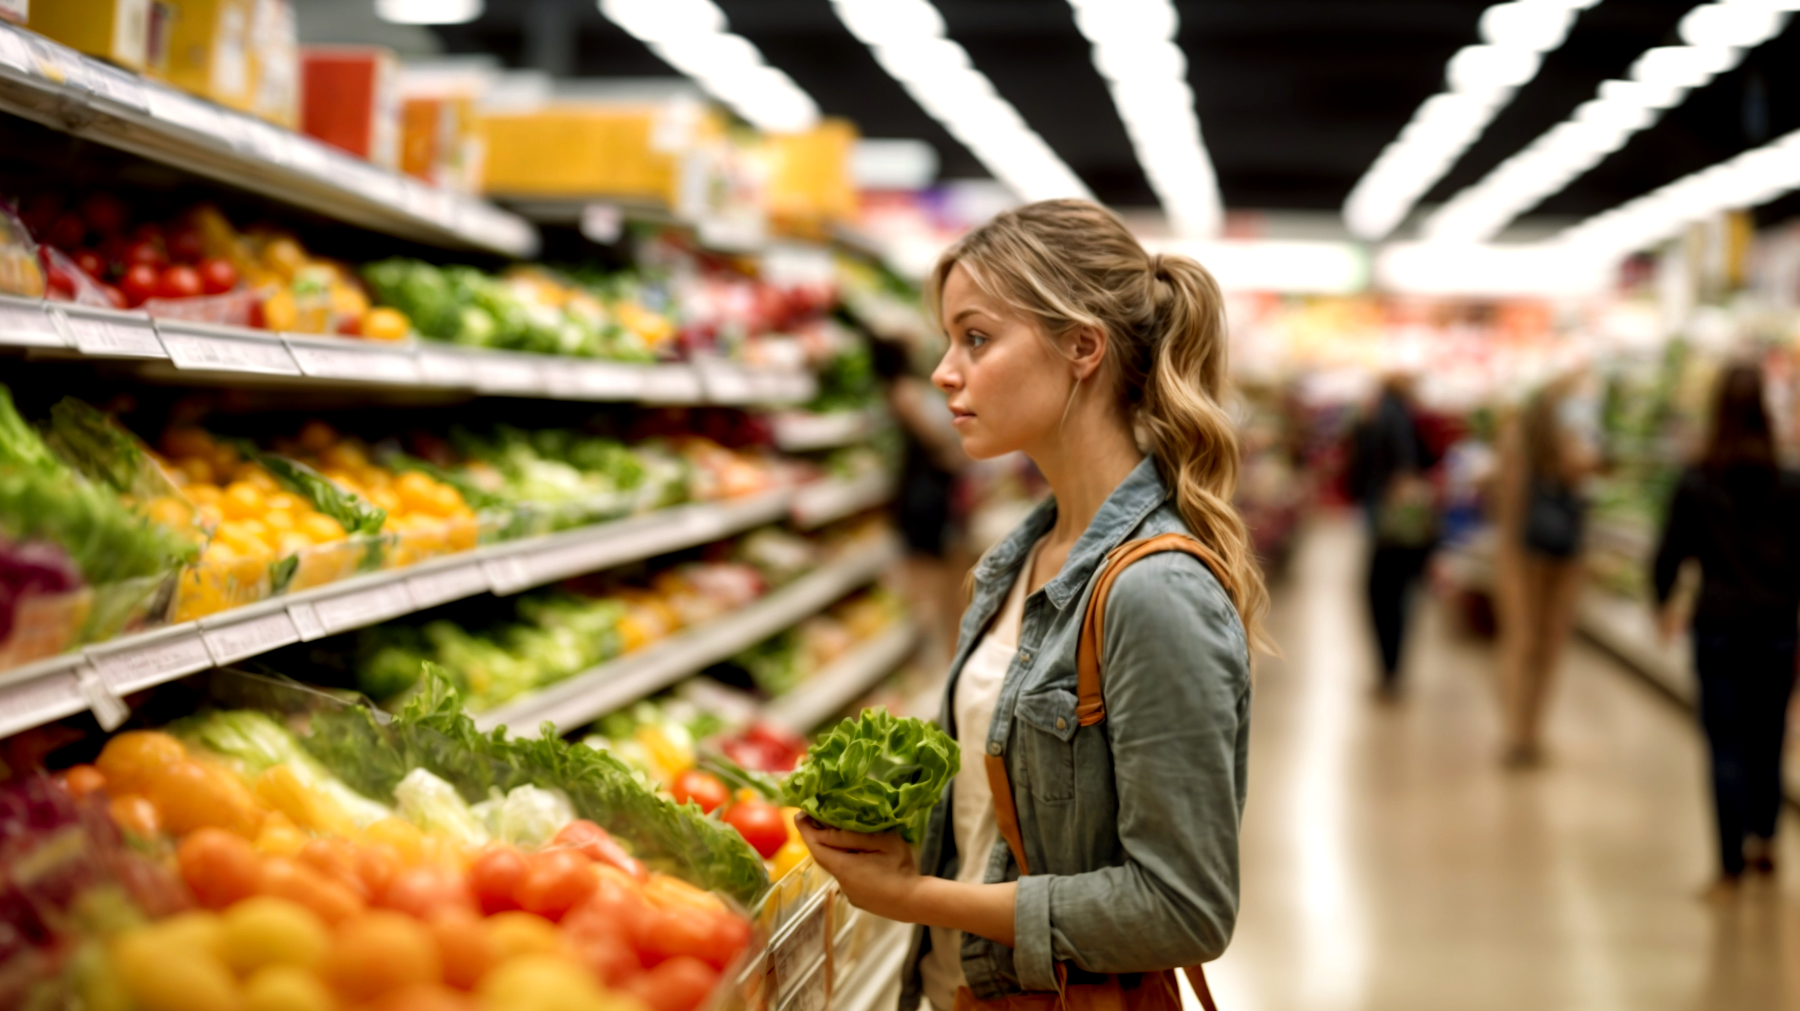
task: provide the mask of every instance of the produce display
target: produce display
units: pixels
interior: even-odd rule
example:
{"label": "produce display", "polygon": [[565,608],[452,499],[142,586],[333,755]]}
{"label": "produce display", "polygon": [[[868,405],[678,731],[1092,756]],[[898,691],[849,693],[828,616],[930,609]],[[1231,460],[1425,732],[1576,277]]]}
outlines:
{"label": "produce display", "polygon": [[933,724],[875,709],[841,722],[812,746],[801,765],[781,783],[783,800],[824,824],[851,831],[876,832],[898,829],[907,841],[915,843],[922,839],[926,820],[960,766],[960,750],[954,740]]}

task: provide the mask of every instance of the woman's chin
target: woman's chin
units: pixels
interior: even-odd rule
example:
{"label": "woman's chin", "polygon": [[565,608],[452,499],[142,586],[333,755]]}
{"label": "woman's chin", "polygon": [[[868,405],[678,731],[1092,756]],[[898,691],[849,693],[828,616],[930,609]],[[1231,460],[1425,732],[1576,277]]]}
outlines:
{"label": "woman's chin", "polygon": [[963,434],[961,443],[963,451],[971,460],[987,460],[1006,455],[1013,451],[1013,447],[996,445],[993,441],[978,434]]}

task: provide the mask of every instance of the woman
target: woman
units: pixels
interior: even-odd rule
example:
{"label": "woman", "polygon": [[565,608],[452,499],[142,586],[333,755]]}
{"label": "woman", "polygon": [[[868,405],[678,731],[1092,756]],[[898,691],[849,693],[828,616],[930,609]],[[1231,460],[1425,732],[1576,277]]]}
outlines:
{"label": "woman", "polygon": [[1412,397],[1410,376],[1388,376],[1371,411],[1352,434],[1350,486],[1366,510],[1370,535],[1367,595],[1382,666],[1378,688],[1383,699],[1397,697],[1401,656],[1412,590],[1423,574],[1439,529],[1434,489],[1427,474],[1438,462],[1421,432]]}
{"label": "woman", "polygon": [[1778,468],[1759,366],[1745,364],[1729,367],[1719,382],[1709,443],[1699,465],[1686,470],[1675,490],[1652,573],[1666,640],[1678,632],[1680,613],[1669,602],[1681,565],[1690,558],[1700,563],[1701,587],[1693,618],[1693,647],[1700,688],[1700,717],[1709,742],[1721,873],[1709,893],[1722,898],[1733,893],[1747,865],[1761,873],[1773,873],[1772,844],[1783,796],[1781,764],[1788,703],[1795,677],[1796,625],[1800,607],[1800,477]]}
{"label": "woman", "polygon": [[1577,392],[1579,378],[1571,374],[1551,383],[1533,397],[1503,442],[1500,482],[1496,498],[1498,543],[1495,557],[1500,638],[1501,687],[1505,733],[1504,765],[1514,769],[1534,767],[1542,762],[1541,729],[1546,704],[1563,649],[1571,635],[1581,582],[1585,505],[1578,488],[1594,466],[1591,421]]}
{"label": "woman", "polygon": [[[1124,988],[1134,1008],[1178,1007],[1172,970],[1219,957],[1234,928],[1250,696],[1249,652],[1267,599],[1244,526],[1230,504],[1239,457],[1233,427],[1221,404],[1227,384],[1221,296],[1211,276],[1191,258],[1148,255],[1113,214],[1089,202],[1040,202],[1001,215],[946,250],[928,283],[927,300],[951,339],[932,381],[946,392],[965,451],[977,459],[1024,451],[1045,476],[1054,494],[978,564],[940,722],[962,745],[962,769],[933,815],[917,861],[897,835],[861,835],[802,821],[807,844],[854,904],[883,916],[921,925],[907,964],[900,1007],[911,1011],[923,996],[942,1011],[1083,984]],[[1122,571],[1103,613],[1104,722],[1083,726],[1077,711],[1076,651],[1091,581],[1111,548],[1170,531],[1190,534],[1218,556],[1218,573],[1184,552],[1153,554]],[[1003,756],[1027,874],[1002,836],[984,767],[987,755]]]}

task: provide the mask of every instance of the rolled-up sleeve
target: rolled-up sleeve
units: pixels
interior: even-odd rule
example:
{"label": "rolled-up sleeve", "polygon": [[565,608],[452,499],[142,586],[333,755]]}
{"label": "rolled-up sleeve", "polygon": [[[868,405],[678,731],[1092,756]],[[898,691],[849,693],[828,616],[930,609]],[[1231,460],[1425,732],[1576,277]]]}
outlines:
{"label": "rolled-up sleeve", "polygon": [[1238,902],[1240,821],[1244,800],[1250,691],[1248,658],[1242,624],[1220,586],[1197,560],[1185,554],[1163,553],[1140,560],[1119,576],[1107,605],[1102,649],[1103,689],[1118,801],[1118,833],[1125,859],[1120,865],[1074,875],[1030,875],[1019,880],[1015,905],[1014,967],[1023,988],[1056,990],[1055,962],[1066,960],[1090,972],[1143,972],[1203,963],[1222,955],[1234,928]]}

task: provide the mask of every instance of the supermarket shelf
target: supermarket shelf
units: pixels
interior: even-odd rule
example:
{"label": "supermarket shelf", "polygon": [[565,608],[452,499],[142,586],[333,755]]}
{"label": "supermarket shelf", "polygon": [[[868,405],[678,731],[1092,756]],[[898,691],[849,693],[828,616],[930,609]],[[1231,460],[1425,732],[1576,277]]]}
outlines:
{"label": "supermarket shelf", "polygon": [[280,647],[373,624],[484,592],[506,595],[576,575],[703,544],[783,518],[790,506],[792,492],[781,490],[741,501],[697,504],[534,538],[497,544],[399,569],[377,572],[101,644],[0,673],[0,737],[91,708],[100,717],[123,712],[118,697],[208,668],[237,662]]}
{"label": "supermarket shelf", "polygon": [[802,486],[796,493],[791,516],[795,525],[803,530],[817,528],[882,504],[894,496],[896,481],[890,473],[879,471],[846,480],[826,479]]}
{"label": "supermarket shelf", "polygon": [[798,411],[784,412],[773,417],[774,436],[778,449],[789,452],[805,452],[851,445],[865,440],[886,426],[885,415],[872,409],[821,413]]}
{"label": "supermarket shelf", "polygon": [[1676,643],[1664,643],[1660,639],[1651,607],[1644,602],[1625,598],[1591,586],[1585,590],[1577,606],[1577,628],[1586,636],[1647,678],[1661,690],[1683,704],[1691,707],[1698,704],[1690,650],[1685,636]]}
{"label": "supermarket shelf", "polygon": [[0,23],[0,110],[87,139],[365,228],[432,245],[477,249],[521,258],[533,255],[539,246],[536,230],[527,220],[484,201],[443,190],[374,165],[303,136],[108,65],[25,30]]}
{"label": "supermarket shelf", "polygon": [[764,708],[764,719],[800,734],[806,734],[864,695],[908,658],[918,643],[919,628],[907,618],[893,628],[858,646]]}
{"label": "supermarket shelf", "polygon": [[911,938],[911,930],[908,925],[888,920],[878,920],[855,967],[834,989],[830,1005],[832,1011],[884,1011],[897,1003],[901,981],[900,977]]}
{"label": "supermarket shelf", "polygon": [[675,635],[641,651],[604,663],[535,693],[474,716],[478,726],[485,731],[501,725],[532,729],[547,721],[564,733],[728,658],[818,612],[856,588],[873,580],[899,556],[898,547],[890,538],[831,563],[729,615]]}
{"label": "supermarket shelf", "polygon": [[650,365],[464,347],[421,341],[386,343],[329,336],[293,334],[153,318],[140,313],[0,296],[0,347],[24,348],[31,356],[134,360],[146,377],[237,386],[253,376],[257,382],[307,386],[371,385],[551,399],[666,404],[772,404],[806,402],[816,395],[817,382],[810,372],[753,368],[726,361]]}

